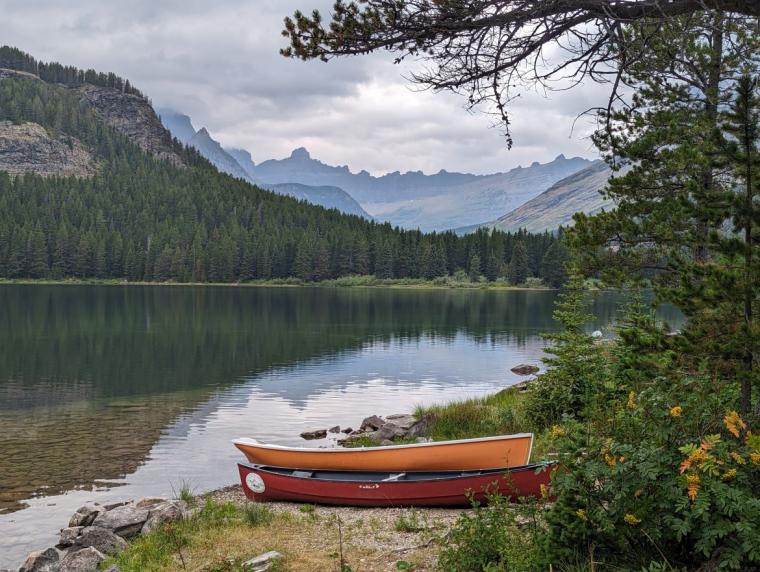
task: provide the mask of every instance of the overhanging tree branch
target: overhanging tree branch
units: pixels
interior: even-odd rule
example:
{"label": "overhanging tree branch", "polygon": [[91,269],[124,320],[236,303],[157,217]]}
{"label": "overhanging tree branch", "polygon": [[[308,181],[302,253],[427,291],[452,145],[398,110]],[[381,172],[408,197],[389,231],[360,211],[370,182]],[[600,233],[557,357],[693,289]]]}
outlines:
{"label": "overhanging tree branch", "polygon": [[292,18],[286,18],[283,34],[291,44],[280,52],[288,58],[329,60],[336,57],[366,54],[382,50],[395,53],[397,63],[412,55],[429,63],[425,70],[412,75],[412,81],[435,90],[447,90],[465,94],[470,106],[491,103],[504,126],[509,145],[507,106],[514,88],[530,86],[566,89],[568,82],[574,86],[587,79],[612,85],[609,102],[616,101],[620,90],[625,86],[625,69],[647,55],[646,34],[638,33],[635,45],[628,46],[626,29],[634,25],[647,27],[650,36],[655,36],[662,24],[714,11],[745,18],[760,18],[760,0],[382,0],[336,0],[329,24],[325,24],[317,10],[309,16],[297,11]]}

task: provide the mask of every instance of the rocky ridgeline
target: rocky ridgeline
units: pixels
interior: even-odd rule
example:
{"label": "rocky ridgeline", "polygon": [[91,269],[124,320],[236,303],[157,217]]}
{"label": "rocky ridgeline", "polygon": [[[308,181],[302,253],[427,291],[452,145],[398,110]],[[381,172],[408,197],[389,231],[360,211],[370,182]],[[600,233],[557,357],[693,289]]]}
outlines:
{"label": "rocky ridgeline", "polygon": [[429,426],[429,419],[426,415],[420,418],[409,414],[395,414],[383,418],[375,415],[364,419],[359,429],[355,430],[350,428],[342,429],[338,426],[330,428],[301,433],[301,437],[308,440],[325,438],[330,434],[345,434],[344,438],[336,440],[339,445],[350,446],[357,442],[369,442],[381,445],[388,445],[393,444],[394,440],[415,440],[419,442],[426,442],[431,440],[424,436]]}
{"label": "rocky ridgeline", "polygon": [[95,109],[108,124],[125,135],[134,143],[150,154],[178,166],[183,164],[182,159],[173,151],[171,134],[164,128],[149,101],[136,95],[127,94],[115,89],[86,84],[76,88],[84,100]]}
{"label": "rocky ridgeline", "polygon": [[[89,503],[79,508],[72,516],[67,527],[60,531],[59,541],[56,545],[31,553],[17,572],[92,572],[109,556],[122,551],[127,545],[127,540],[141,534],[153,531],[165,523],[185,518],[189,513],[186,503],[180,500],[170,500],[158,497],[148,497],[135,502],[131,501],[104,505]],[[112,566],[105,572],[118,572],[118,566]]]}

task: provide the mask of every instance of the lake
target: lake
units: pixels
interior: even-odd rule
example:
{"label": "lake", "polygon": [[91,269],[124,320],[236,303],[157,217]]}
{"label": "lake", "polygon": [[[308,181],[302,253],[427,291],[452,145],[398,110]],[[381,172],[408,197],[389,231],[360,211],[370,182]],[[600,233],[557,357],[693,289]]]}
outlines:
{"label": "lake", "polygon": [[[545,342],[540,335],[557,327],[551,319],[555,291],[116,286],[0,286],[0,567],[17,565],[30,550],[50,545],[73,511],[84,502],[168,494],[187,481],[199,492],[235,483],[238,454],[229,441],[244,435],[271,442],[317,446],[322,443],[301,441],[299,432],[337,425],[357,427],[365,416],[409,412],[417,405],[482,395],[520,380],[509,369],[519,362],[539,362]],[[614,293],[599,293],[594,302],[595,325],[608,335],[621,298]]]}

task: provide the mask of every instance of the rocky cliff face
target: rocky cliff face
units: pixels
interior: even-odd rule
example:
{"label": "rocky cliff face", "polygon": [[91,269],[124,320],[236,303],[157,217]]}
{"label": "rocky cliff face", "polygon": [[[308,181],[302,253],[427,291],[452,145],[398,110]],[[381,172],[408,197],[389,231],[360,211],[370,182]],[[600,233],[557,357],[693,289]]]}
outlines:
{"label": "rocky cliff face", "polygon": [[160,159],[166,160],[176,165],[181,165],[182,161],[179,156],[174,153],[169,132],[164,127],[155,111],[147,100],[132,94],[126,94],[114,89],[90,85],[83,85],[76,89],[82,96],[104,119],[107,123],[128,137],[133,142],[149,153]]}
{"label": "rocky cliff face", "polygon": [[35,123],[14,124],[8,121],[0,121],[0,170],[8,172],[13,175],[35,173],[45,176],[92,176],[96,171],[97,165],[90,153],[78,140],[64,136],[57,138],[52,138],[43,127]]}

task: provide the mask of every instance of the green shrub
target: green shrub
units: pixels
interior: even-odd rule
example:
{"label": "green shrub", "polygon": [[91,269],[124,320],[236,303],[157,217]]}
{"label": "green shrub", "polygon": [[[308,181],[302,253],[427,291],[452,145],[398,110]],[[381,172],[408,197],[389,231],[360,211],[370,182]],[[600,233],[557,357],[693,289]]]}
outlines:
{"label": "green shrub", "polygon": [[446,572],[480,572],[515,571],[526,572],[539,569],[538,554],[534,540],[536,528],[532,526],[522,527],[517,526],[517,516],[527,517],[528,522],[535,522],[535,507],[511,505],[505,498],[496,495],[489,497],[488,506],[475,506],[473,511],[462,514],[451,529],[439,557],[439,567]]}

